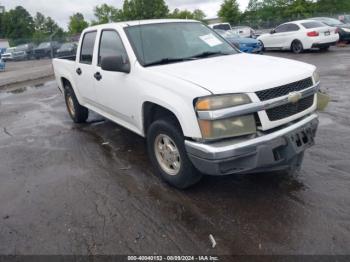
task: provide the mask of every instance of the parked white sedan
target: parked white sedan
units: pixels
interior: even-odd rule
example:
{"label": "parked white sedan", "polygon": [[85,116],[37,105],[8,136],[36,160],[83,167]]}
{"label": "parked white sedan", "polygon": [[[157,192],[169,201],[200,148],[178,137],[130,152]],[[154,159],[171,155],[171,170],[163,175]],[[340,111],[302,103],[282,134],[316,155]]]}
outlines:
{"label": "parked white sedan", "polygon": [[269,34],[264,34],[257,38],[265,49],[273,49],[290,50],[295,53],[300,53],[304,50],[314,48],[318,48],[322,50],[328,50],[330,46],[335,45],[339,39],[339,35],[336,28],[330,27],[318,21],[308,20],[299,20],[301,21],[296,21],[285,23],[272,30]]}

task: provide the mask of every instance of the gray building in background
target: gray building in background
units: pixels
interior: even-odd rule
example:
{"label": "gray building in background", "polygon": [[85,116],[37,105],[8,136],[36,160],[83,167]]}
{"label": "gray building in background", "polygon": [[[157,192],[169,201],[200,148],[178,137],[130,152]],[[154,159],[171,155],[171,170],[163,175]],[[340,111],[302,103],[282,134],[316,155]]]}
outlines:
{"label": "gray building in background", "polygon": [[0,4],[0,14],[4,13],[5,11],[5,6],[1,6]]}

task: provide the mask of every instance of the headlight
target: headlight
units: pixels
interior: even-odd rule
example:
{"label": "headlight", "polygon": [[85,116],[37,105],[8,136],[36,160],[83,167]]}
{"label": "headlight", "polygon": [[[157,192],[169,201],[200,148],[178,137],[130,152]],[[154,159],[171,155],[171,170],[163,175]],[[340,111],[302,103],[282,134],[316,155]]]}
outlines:
{"label": "headlight", "polygon": [[205,111],[216,110],[231,107],[250,103],[251,101],[249,97],[245,94],[234,94],[232,95],[227,95],[213,96],[201,98],[198,99],[196,103],[195,107],[197,111]]}
{"label": "headlight", "polygon": [[[219,139],[241,136],[256,133],[256,124],[254,115],[246,115],[244,116],[238,116],[224,119],[214,120],[198,120],[199,125],[203,138],[208,140]],[[198,99],[195,105],[195,109],[198,111],[204,111],[217,110],[225,108],[233,107],[246,104],[251,103],[250,98],[245,94],[234,94],[232,95],[226,95],[207,97]]]}
{"label": "headlight", "polygon": [[350,29],[348,28],[340,28],[344,31],[350,33]]}
{"label": "headlight", "polygon": [[320,82],[320,76],[317,70],[313,73],[313,76],[314,84],[318,84],[316,83]]}

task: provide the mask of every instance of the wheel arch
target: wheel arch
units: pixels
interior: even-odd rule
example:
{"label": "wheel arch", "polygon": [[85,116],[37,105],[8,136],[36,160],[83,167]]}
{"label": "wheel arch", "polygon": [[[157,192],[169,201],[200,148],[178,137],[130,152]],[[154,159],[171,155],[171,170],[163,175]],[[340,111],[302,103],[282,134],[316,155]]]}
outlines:
{"label": "wheel arch", "polygon": [[142,106],[142,118],[143,132],[146,136],[148,130],[152,123],[158,119],[169,117],[174,119],[183,134],[184,134],[184,131],[178,116],[171,110],[160,104],[149,101],[145,101]]}

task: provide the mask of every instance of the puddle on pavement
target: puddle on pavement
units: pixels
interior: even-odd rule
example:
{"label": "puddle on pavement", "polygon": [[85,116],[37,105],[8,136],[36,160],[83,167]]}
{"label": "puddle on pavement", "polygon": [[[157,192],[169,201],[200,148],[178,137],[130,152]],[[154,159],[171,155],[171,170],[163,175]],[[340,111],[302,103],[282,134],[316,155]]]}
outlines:
{"label": "puddle on pavement", "polygon": [[12,95],[21,94],[25,92],[46,87],[51,84],[54,83],[54,80],[46,79],[42,79],[40,80],[36,80],[18,84],[11,85],[7,87],[4,87],[0,88],[0,99],[3,99],[8,97]]}

